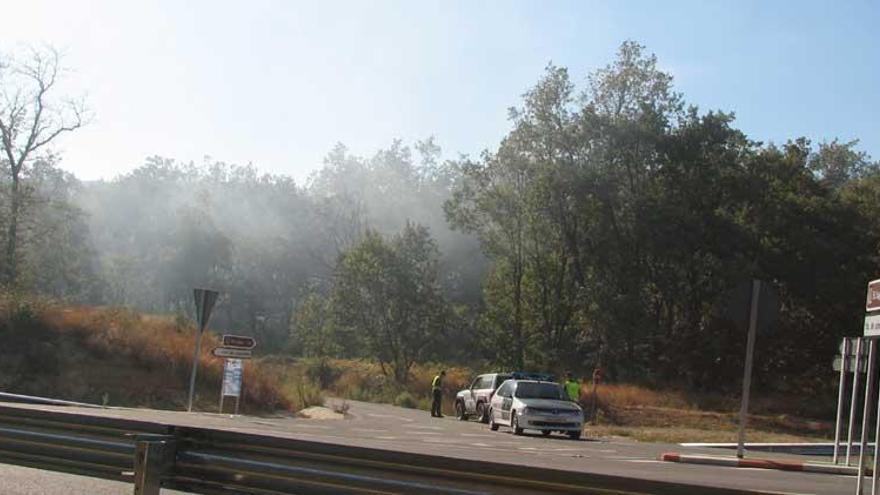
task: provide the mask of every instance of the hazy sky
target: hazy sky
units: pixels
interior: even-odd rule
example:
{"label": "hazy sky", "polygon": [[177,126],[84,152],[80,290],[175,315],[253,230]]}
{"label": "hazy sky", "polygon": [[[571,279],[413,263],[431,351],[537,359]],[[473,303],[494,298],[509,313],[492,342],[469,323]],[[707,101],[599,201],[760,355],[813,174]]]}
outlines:
{"label": "hazy sky", "polygon": [[677,88],[702,109],[735,110],[739,124],[753,139],[780,142],[803,134],[815,140],[861,138],[861,148],[880,159],[880,3],[872,0],[830,1],[557,2],[419,1],[398,2],[188,1],[84,1],[0,0],[4,20],[0,48],[9,49],[23,43],[50,43],[67,51],[66,64],[75,70],[70,89],[86,89],[95,118],[89,127],[59,142],[64,167],[84,179],[109,178],[137,167],[150,154],[200,162],[205,154],[227,162],[252,163],[264,170],[306,178],[337,141],[359,154],[368,154],[398,138],[410,141],[434,135],[448,156],[493,148],[508,129],[507,110],[539,77],[548,61],[568,67],[579,84],[589,72],[609,62],[623,39],[636,39],[658,55],[662,67],[675,75]]}

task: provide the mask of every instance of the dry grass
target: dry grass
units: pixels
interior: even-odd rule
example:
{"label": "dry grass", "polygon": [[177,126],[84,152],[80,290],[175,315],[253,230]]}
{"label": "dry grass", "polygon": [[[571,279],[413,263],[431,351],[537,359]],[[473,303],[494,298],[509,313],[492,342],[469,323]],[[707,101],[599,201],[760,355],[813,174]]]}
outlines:
{"label": "dry grass", "polygon": [[[178,408],[184,406],[195,343],[195,327],[183,319],[146,315],[122,308],[94,307],[74,307],[36,298],[18,299],[7,296],[0,298],[0,326],[22,336],[18,341],[19,351],[32,355],[34,346],[48,346],[57,354],[51,357],[64,379],[55,379],[51,376],[24,376],[25,380],[18,380],[23,393],[43,393],[72,399],[101,402],[107,396],[111,405],[144,406]],[[257,362],[247,362],[244,369],[242,405],[249,410],[291,409],[292,402],[283,391],[279,380]],[[202,340],[197,385],[197,403],[201,410],[216,410],[222,371],[222,360],[213,357],[209,351],[220,343],[213,333],[207,331]],[[35,390],[27,390],[27,381],[43,384]]]}
{"label": "dry grass", "polygon": [[[730,442],[736,440],[738,424],[738,397],[694,397],[701,402],[716,404],[722,410],[705,410],[687,394],[675,391],[657,391],[638,386],[621,384],[604,384],[597,387],[596,396],[589,385],[582,388],[582,405],[588,413],[593,411],[594,400],[598,397],[595,425],[587,428],[591,435],[628,437],[641,441],[664,442]],[[827,440],[833,436],[833,422],[809,420],[786,414],[767,414],[760,411],[779,409],[779,404],[764,397],[764,407],[755,414],[749,414],[748,441],[765,442],[798,442]]]}
{"label": "dry grass", "polygon": [[345,399],[394,404],[399,406],[430,410],[432,378],[443,368],[447,372],[444,384],[444,404],[446,412],[451,413],[452,399],[458,390],[467,386],[472,376],[469,369],[458,367],[448,367],[432,364],[417,364],[412,368],[408,382],[403,385],[399,384],[383,372],[379,363],[365,360],[321,359],[289,359],[277,358],[272,361],[272,365],[287,384],[306,383],[323,385],[322,390],[328,395]]}
{"label": "dry grass", "polygon": [[[674,391],[657,391],[635,385],[623,384],[601,384],[596,389],[599,397],[600,403],[607,407],[613,407],[617,408],[643,406],[660,407],[682,409],[694,409],[693,405],[685,398],[684,394]],[[593,399],[593,388],[591,384],[583,384],[581,390],[581,395],[584,402],[591,405]]]}

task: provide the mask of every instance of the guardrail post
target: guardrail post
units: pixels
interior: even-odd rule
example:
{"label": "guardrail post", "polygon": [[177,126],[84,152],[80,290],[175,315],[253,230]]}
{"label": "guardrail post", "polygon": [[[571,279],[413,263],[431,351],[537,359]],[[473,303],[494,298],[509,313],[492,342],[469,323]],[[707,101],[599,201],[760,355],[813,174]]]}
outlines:
{"label": "guardrail post", "polygon": [[139,436],[136,442],[136,447],[134,463],[134,495],[160,495],[162,478],[168,474],[174,465],[176,454],[176,442],[173,437],[155,436]]}

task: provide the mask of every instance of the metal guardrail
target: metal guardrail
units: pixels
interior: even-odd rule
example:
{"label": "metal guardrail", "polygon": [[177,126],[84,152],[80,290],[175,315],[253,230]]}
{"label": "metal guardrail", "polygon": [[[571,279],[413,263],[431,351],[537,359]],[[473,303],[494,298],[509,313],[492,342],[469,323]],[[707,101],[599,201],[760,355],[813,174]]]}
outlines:
{"label": "metal guardrail", "polygon": [[217,495],[240,494],[353,494],[376,493],[390,494],[467,495],[502,493],[516,495],[551,493],[678,495],[696,493],[711,495],[753,494],[758,492],[689,485],[640,479],[382,450],[235,432],[102,417],[81,412],[73,413],[3,405],[0,409],[0,462],[134,483],[135,495],[158,495],[163,487],[195,493]]}

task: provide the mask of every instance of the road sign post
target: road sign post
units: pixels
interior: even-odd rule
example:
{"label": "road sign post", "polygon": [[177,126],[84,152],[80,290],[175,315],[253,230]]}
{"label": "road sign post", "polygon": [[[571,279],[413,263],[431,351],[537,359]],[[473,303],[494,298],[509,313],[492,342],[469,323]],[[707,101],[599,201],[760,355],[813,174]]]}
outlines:
{"label": "road sign post", "polygon": [[756,328],[758,315],[758,307],[760,298],[761,284],[760,280],[753,280],[748,334],[743,384],[743,390],[739,421],[737,457],[743,459],[744,453],[745,433],[751,381]]}
{"label": "road sign post", "polygon": [[869,339],[868,361],[866,383],[864,404],[861,429],[858,471],[856,493],[861,494],[865,469],[866,454],[869,432],[869,423],[871,412],[872,396],[875,383],[876,343],[875,339]]}
{"label": "road sign post", "polygon": [[[855,373],[852,388],[850,407],[850,413],[848,427],[848,437],[845,463],[847,467],[851,465],[851,451],[855,428],[855,417],[858,406],[858,391],[860,387],[860,373]],[[863,338],[857,338],[855,348],[855,370],[859,370],[861,366],[861,361],[863,350]]]}
{"label": "road sign post", "polygon": [[839,458],[839,452],[841,425],[843,410],[843,403],[845,396],[847,365],[849,357],[850,345],[850,340],[844,336],[840,349],[843,360],[840,370],[839,382],[838,403],[837,409],[834,446],[833,455],[833,463],[837,465]]}
{"label": "road sign post", "polygon": [[242,385],[243,363],[241,359],[227,359],[224,366],[223,380],[221,388],[219,411],[222,415],[223,410],[224,398],[228,396],[236,398],[234,415],[238,415],[239,409]]}
{"label": "road sign post", "polygon": [[193,403],[194,393],[201,343],[202,336],[210,317],[213,308],[220,293],[212,290],[196,288],[194,294],[196,308],[197,330],[195,349],[190,380],[188,399],[187,411],[191,413]]}

